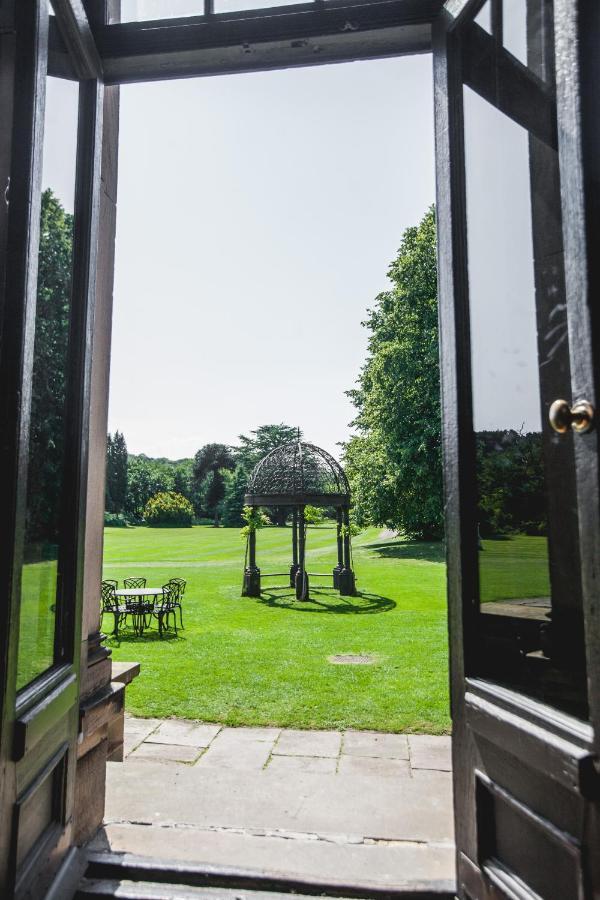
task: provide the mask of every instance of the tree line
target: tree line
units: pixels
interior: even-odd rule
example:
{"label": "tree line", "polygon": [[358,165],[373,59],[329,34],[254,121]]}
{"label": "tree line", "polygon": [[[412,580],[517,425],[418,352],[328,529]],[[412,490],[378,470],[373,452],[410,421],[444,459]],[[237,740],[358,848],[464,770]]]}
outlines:
{"label": "tree line", "polygon": [[[243,525],[243,500],[250,474],[258,461],[272,449],[297,437],[298,429],[281,423],[259,426],[248,435],[240,434],[237,445],[231,446],[220,443],[209,443],[200,448],[194,457],[174,461],[163,458],[152,458],[142,454],[128,454],[125,436],[119,430],[107,437],[106,488],[106,524],[138,523],[145,519],[149,501],[159,494],[174,493],[182,496],[191,504],[196,520],[231,526]],[[282,524],[282,510],[270,510],[272,522]]]}

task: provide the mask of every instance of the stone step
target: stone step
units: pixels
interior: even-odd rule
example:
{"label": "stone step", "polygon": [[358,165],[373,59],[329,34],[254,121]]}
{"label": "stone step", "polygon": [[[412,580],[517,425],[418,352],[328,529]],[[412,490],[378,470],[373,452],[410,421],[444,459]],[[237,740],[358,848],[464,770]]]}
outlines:
{"label": "stone step", "polygon": [[397,884],[393,887],[361,887],[344,880],[345,876],[325,880],[301,879],[286,875],[274,875],[258,870],[183,863],[171,860],[164,860],[127,853],[122,854],[107,852],[89,854],[85,873],[77,889],[75,900],[90,900],[94,898],[117,897],[123,900],[191,900],[202,896],[209,900],[289,900],[293,897],[300,897],[304,900],[316,900],[320,897],[334,897],[340,900],[451,900],[455,895],[455,885],[446,881]]}

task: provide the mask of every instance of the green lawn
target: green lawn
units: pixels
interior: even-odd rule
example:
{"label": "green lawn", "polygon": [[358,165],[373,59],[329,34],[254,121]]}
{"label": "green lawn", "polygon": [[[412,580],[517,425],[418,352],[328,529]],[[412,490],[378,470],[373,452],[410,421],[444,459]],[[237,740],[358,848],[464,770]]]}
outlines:
{"label": "green lawn", "polygon": [[[262,599],[240,598],[244,549],[238,530],[203,526],[190,529],[105,529],[105,577],[121,580],[129,575],[144,575],[152,587],[178,575],[187,579],[184,630],[161,641],[154,630],[140,639],[128,634],[107,640],[116,659],[141,661],[143,673],[126,692],[129,710],[143,716],[179,716],[238,724],[273,724],[303,727],[348,727],[440,733],[448,729],[447,662],[445,579],[442,545],[378,539],[379,529],[371,529],[354,540],[354,552],[360,597],[342,598],[331,590],[316,589],[311,603],[296,603],[290,590],[272,590],[273,581],[265,579]],[[482,601],[549,596],[547,540],[539,537],[517,536],[499,540],[485,540],[479,556]],[[56,562],[27,563],[23,570],[18,682],[20,688],[52,664]],[[259,533],[259,562],[264,572],[288,569],[290,529],[266,528]],[[334,529],[327,526],[309,530],[309,570],[329,572],[335,563]],[[342,653],[374,654],[378,662],[370,666],[335,666],[326,657]],[[112,630],[112,617],[105,618],[105,630]]]}
{"label": "green lawn", "polygon": [[[350,599],[317,587],[321,580],[311,583],[317,590],[308,604],[295,601],[289,588],[277,591],[272,585],[285,583],[285,579],[264,579],[262,599],[241,598],[244,545],[237,530],[201,526],[188,529],[106,529],[104,577],[121,580],[129,576],[146,576],[149,586],[160,585],[176,575],[188,579],[184,610],[184,631],[160,641],[154,630],[140,638],[127,634],[107,640],[115,659],[140,661],[143,672],[127,690],[128,710],[140,716],[176,716],[241,725],[275,725],[309,728],[351,728],[439,733],[449,730],[445,574],[441,545],[379,540],[379,529],[370,529],[354,540],[354,559],[360,596]],[[263,573],[289,569],[291,529],[266,528],[258,534],[258,561]],[[335,531],[325,526],[309,530],[308,571],[327,572],[335,565]],[[375,655],[376,664],[365,666],[331,665],[326,657],[346,653]],[[111,616],[105,618],[104,630],[112,630]]]}

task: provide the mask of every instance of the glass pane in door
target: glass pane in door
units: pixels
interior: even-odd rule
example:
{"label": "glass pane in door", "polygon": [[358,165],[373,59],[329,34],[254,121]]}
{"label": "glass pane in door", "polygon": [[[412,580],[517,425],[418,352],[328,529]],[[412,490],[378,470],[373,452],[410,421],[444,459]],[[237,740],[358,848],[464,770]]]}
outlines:
{"label": "glass pane in door", "polygon": [[481,600],[483,604],[531,599],[538,605],[550,607],[550,580],[548,562],[548,530],[542,445],[542,426],[530,195],[528,134],[523,129],[466,86],[464,93],[464,106],[469,254],[469,282],[472,361],[473,424],[476,436],[479,497],[478,524],[480,551],[479,574]]}
{"label": "glass pane in door", "polygon": [[73,252],[73,228],[79,87],[75,82],[48,77],[44,129],[42,205],[41,215],[29,447],[25,544],[21,583],[21,603],[18,657],[17,688],[22,688],[55,663],[55,636],[58,605],[60,601],[59,556],[64,527],[62,511],[65,447],[65,423],[67,411],[67,388]]}
{"label": "glass pane in door", "polygon": [[[558,435],[551,429],[547,413],[554,399],[571,399],[569,354],[563,262],[560,185],[556,135],[550,126],[548,85],[534,80],[517,59],[508,58],[494,43],[477,41],[477,66],[465,67],[469,80],[463,89],[465,168],[473,422],[476,456],[476,530],[480,617],[476,649],[478,672],[519,688],[580,716],[587,715],[573,434]],[[528,30],[528,50],[540,72],[551,75],[552,35]]]}

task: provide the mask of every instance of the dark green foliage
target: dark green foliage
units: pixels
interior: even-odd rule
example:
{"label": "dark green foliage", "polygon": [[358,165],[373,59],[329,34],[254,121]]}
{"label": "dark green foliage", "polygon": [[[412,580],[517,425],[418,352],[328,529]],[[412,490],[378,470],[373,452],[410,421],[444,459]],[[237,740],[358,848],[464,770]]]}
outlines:
{"label": "dark green foliage", "polygon": [[65,410],[71,291],[73,217],[66,212],[51,190],[42,193],[33,376],[32,387],[30,446],[28,478],[28,505],[27,534],[29,540],[54,540],[58,537],[65,444]]}
{"label": "dark green foliage", "polygon": [[143,517],[145,508],[149,499],[158,493],[172,491],[174,486],[173,468],[143,456],[129,456],[128,477],[128,486],[126,510],[128,516],[135,521],[141,521]]}
{"label": "dark green foliage", "polygon": [[[250,436],[239,434],[240,445],[234,449],[236,463],[245,470],[247,481],[253,469],[258,462],[272,450],[284,444],[302,437],[302,432],[297,428],[281,423],[260,426],[256,429],[250,432]],[[285,525],[289,514],[289,509],[285,507],[269,508],[268,513],[273,524],[281,526]]]}
{"label": "dark green foliage", "polygon": [[263,425],[250,432],[250,436],[239,434],[240,445],[234,449],[236,463],[243,466],[249,474],[256,464],[270,451],[283,444],[301,437],[302,433],[297,428],[280,423],[275,425]]}
{"label": "dark green foliage", "polygon": [[542,433],[519,433],[513,430],[478,432],[476,436],[479,499],[479,526],[482,537],[499,534],[522,533],[529,535],[546,535],[546,506],[544,485]]}
{"label": "dark green foliage", "polygon": [[128,456],[126,442],[123,434],[116,430],[114,436],[108,435],[107,440],[106,487],[106,511],[114,513],[122,513],[126,509],[128,485]]}
{"label": "dark green foliage", "polygon": [[175,492],[169,491],[158,493],[149,499],[144,510],[144,520],[150,527],[192,527],[194,516],[194,511],[190,502],[185,497]]}
{"label": "dark green foliage", "polygon": [[225,488],[225,494],[223,504],[222,518],[224,526],[241,526],[243,523],[244,496],[246,492],[248,481],[248,473],[244,467],[238,464],[232,473],[227,473]]}
{"label": "dark green foliage", "polygon": [[346,445],[344,457],[359,524],[374,523],[400,530],[409,536],[427,539],[440,537],[443,527],[438,342],[435,215],[432,207],[418,226],[406,229],[397,257],[387,272],[393,287],[379,296],[364,325],[370,330],[367,359],[358,378],[358,387],[348,393],[358,411],[354,423],[359,433]]}
{"label": "dark green foliage", "polygon": [[214,523],[218,526],[220,508],[225,496],[225,477],[222,470],[232,470],[235,465],[231,449],[225,445],[217,443],[212,443],[204,446],[195,454],[192,473],[192,483],[197,514],[206,513],[214,518]]}
{"label": "dark green foliage", "polygon": [[128,522],[124,515],[120,513],[105,512],[104,517],[104,527],[128,527]]}
{"label": "dark green foliage", "polygon": [[191,499],[191,474],[188,468],[180,464],[174,471],[173,482],[173,488],[175,492],[179,493],[189,499]]}

